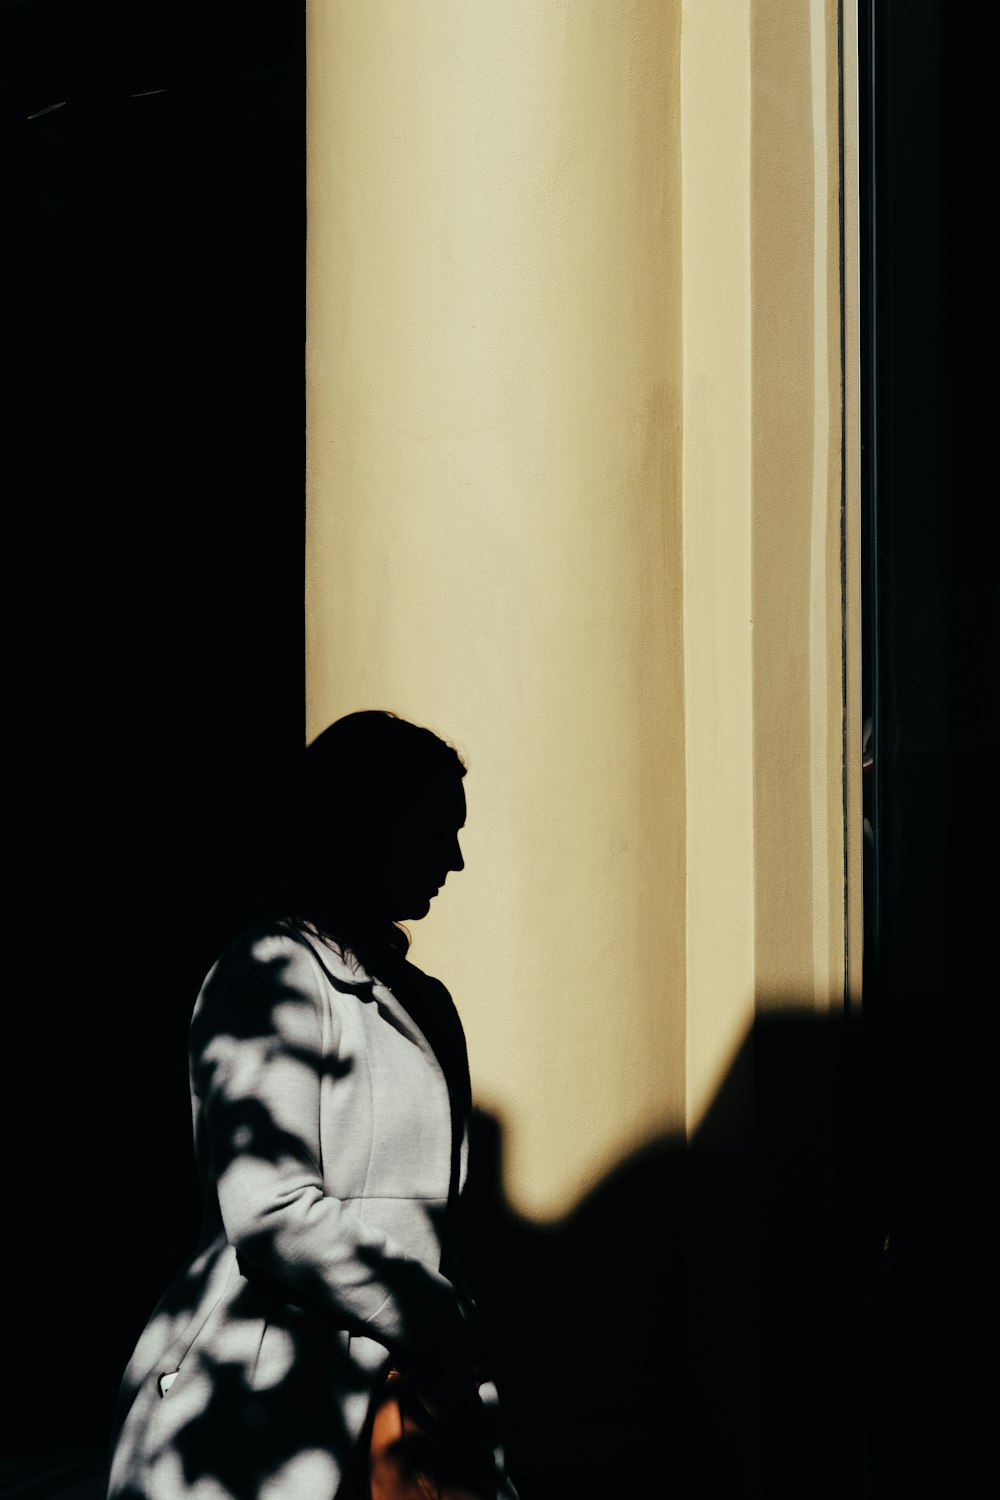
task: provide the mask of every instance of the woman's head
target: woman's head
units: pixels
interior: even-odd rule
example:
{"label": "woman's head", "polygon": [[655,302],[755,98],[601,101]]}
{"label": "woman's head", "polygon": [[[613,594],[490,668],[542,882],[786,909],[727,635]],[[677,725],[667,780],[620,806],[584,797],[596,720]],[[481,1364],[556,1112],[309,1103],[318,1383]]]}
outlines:
{"label": "woman's head", "polygon": [[429,730],[385,711],[369,710],[350,714],[334,722],[311,742],[304,754],[302,847],[295,914],[336,937],[351,940],[352,932],[390,930],[399,920],[422,918],[449,873],[464,868],[457,835],[465,822],[464,765],[457,751]]}

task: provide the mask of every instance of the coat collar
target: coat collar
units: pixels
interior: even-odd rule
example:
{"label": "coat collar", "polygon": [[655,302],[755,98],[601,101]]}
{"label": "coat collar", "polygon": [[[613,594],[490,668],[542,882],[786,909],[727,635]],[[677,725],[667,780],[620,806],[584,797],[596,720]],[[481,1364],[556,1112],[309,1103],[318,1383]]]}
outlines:
{"label": "coat collar", "polygon": [[[424,1032],[417,1024],[410,1012],[384,982],[368,973],[355,954],[314,932],[293,925],[292,930],[300,941],[307,942],[337,989],[353,991],[363,1003],[369,996],[386,1021],[421,1049],[437,1075],[447,1095],[452,1118],[454,1165],[453,1192],[460,1192],[467,1177],[469,1148],[469,1082],[466,1062],[464,1085],[450,1085],[440,1058]],[[407,961],[403,965],[407,983],[430,987],[435,984],[422,970]],[[461,1088],[466,1096],[464,1104],[457,1102],[451,1087]]]}
{"label": "coat collar", "polygon": [[[372,999],[394,1027],[406,1035],[425,1051],[436,1067],[441,1067],[433,1047],[406,1007],[385,982],[367,971],[357,956],[349,949],[340,947],[332,939],[296,926],[292,929],[298,938],[308,943],[337,988],[347,988],[358,993],[360,999],[365,1000],[363,992],[368,990]],[[425,978],[420,970],[408,964],[407,969],[416,984]]]}

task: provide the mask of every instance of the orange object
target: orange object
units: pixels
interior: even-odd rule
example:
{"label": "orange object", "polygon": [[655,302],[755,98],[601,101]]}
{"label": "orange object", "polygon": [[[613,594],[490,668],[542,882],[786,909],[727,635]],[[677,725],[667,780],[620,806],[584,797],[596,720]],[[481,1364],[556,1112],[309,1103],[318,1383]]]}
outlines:
{"label": "orange object", "polygon": [[496,1484],[491,1446],[486,1432],[483,1408],[475,1388],[457,1398],[429,1399],[412,1375],[391,1370],[379,1394],[371,1420],[369,1460],[370,1500],[496,1500]]}

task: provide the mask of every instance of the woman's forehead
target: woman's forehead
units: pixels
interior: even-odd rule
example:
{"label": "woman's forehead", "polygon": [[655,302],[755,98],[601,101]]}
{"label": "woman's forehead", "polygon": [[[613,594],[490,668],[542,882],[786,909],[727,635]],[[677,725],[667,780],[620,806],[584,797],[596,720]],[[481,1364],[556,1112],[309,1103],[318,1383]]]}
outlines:
{"label": "woman's forehead", "polygon": [[405,800],[406,811],[415,818],[432,823],[447,823],[459,828],[465,823],[467,810],[464,787],[461,779],[456,777],[435,778]]}

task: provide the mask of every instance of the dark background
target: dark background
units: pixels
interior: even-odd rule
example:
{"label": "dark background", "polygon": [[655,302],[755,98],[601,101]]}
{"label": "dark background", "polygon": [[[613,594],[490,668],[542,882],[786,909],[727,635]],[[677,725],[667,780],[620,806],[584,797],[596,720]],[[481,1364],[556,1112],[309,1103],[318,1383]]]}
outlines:
{"label": "dark background", "polygon": [[8,808],[13,906],[5,990],[7,1137],[5,1259],[9,1303],[4,1448],[12,1458],[103,1444],[123,1363],[164,1283],[189,1252],[197,1227],[185,1062],[187,1025],[200,981],[242,910],[240,829],[293,816],[278,765],[303,738],[304,304],[304,22],[299,6],[276,3],[84,5],[38,0],[4,5],[2,50],[14,174],[7,187],[16,270],[8,270],[8,376],[7,599]]}
{"label": "dark background", "polygon": [[865,869],[864,1088],[863,1178],[882,1241],[881,1267],[866,1284],[865,1338],[854,1361],[874,1437],[869,1477],[874,1493],[974,1493],[989,1462],[992,1425],[979,1372],[994,1274],[983,1216],[989,1216],[994,1060],[991,1036],[998,966],[995,952],[998,568],[992,533],[995,416],[989,355],[995,340],[993,251],[983,230],[986,183],[993,178],[995,80],[970,8],[927,1],[866,0],[860,7],[862,172],[864,697],[874,728],[872,766],[866,774],[865,809],[870,832]]}
{"label": "dark background", "polygon": [[[293,817],[280,768],[303,738],[304,19],[283,3],[85,6],[25,0],[3,6],[6,99],[12,140],[9,401],[7,732],[10,916],[5,953],[5,1364],[9,1373],[0,1492],[41,1497],[97,1470],[118,1379],[149,1309],[198,1232],[184,1056],[191,1005],[204,971],[247,909],[245,830]],[[966,10],[862,3],[865,705],[876,726],[867,788],[865,1017],[861,1028],[758,1027],[690,1152],[668,1139],[619,1168],[568,1221],[544,1233],[513,1218],[498,1191],[502,1136],[483,1118],[470,1205],[470,1257],[494,1334],[521,1500],[629,1492],[621,1471],[685,1495],[896,1495],[941,1467],[952,1493],[988,1415],[967,1351],[985,1320],[982,1277],[990,1174],[977,1164],[988,1108],[994,822],[996,569],[986,525],[994,483],[984,445],[994,425],[981,364],[995,273],[984,225],[990,183],[979,102],[991,98]],[[603,1300],[609,1270],[640,1294],[626,1309]]]}

